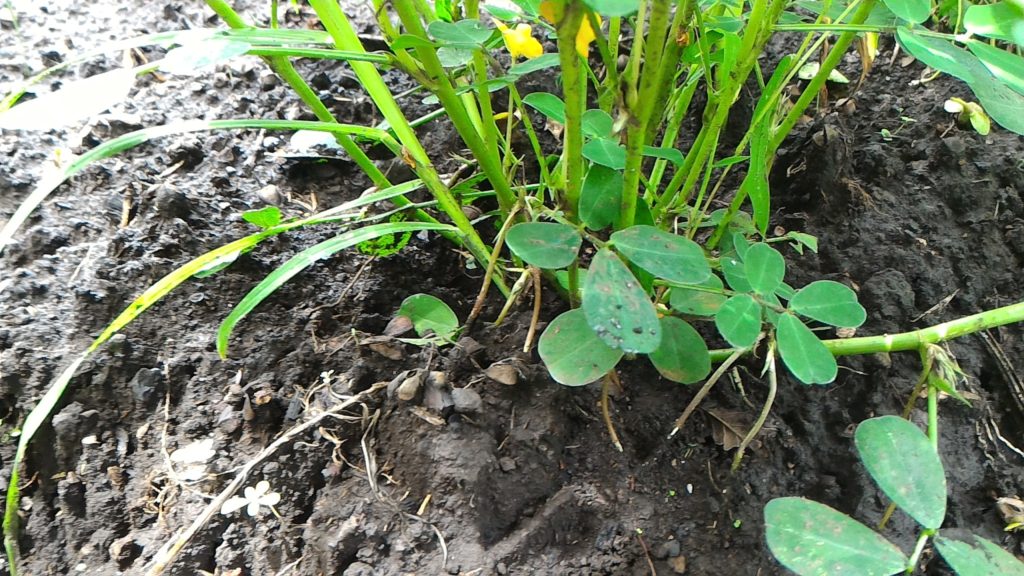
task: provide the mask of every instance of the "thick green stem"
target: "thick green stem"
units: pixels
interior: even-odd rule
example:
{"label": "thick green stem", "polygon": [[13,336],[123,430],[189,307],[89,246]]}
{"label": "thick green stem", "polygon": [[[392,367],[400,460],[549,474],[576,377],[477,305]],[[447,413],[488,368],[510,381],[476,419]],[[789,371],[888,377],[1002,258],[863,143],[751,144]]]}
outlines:
{"label": "thick green stem", "polygon": [[645,49],[643,69],[640,76],[637,99],[626,98],[630,116],[627,130],[626,159],[618,225],[617,229],[624,229],[634,224],[637,198],[639,194],[640,176],[643,160],[643,147],[646,143],[649,123],[654,112],[653,102],[658,96],[660,89],[657,83],[661,77],[661,64],[665,49],[669,14],[671,2],[667,0],[652,0],[650,15],[647,25],[647,35],[644,43]]}
{"label": "thick green stem", "polygon": [[[321,122],[338,122],[333,115],[321,101],[318,96],[295,69],[287,57],[268,55],[263,58],[275,73],[279,75],[296,93]],[[335,134],[338,143],[350,157],[369,177],[375,186],[383,188],[391,185],[382,172],[347,135]],[[230,27],[237,29],[250,27],[225,0],[206,0],[207,5]]]}
{"label": "thick green stem", "polygon": [[[1014,304],[968,316],[944,323],[918,330],[891,335],[872,336],[843,339],[823,340],[824,344],[834,356],[857,355],[917,350],[924,344],[936,344],[983,330],[1014,323],[1024,322],[1024,301]],[[723,361],[736,351],[734,349],[721,349],[711,351],[712,360],[718,362]]]}
{"label": "thick green stem", "polygon": [[[851,30],[842,33],[820,66],[818,73],[811,80],[793,107],[776,130],[769,147],[769,155],[773,155],[803,114],[806,109],[817,96],[831,72],[840,62],[850,45],[859,33]],[[852,18],[850,24],[855,25],[861,24],[868,18],[875,4],[875,0],[864,0]]]}
{"label": "thick green stem", "polygon": [[565,123],[562,162],[565,177],[564,202],[563,209],[573,218],[577,212],[584,174],[584,166],[582,154],[582,117],[586,104],[586,77],[582,70],[581,58],[576,49],[576,37],[585,16],[585,7],[580,0],[572,0],[566,4],[564,13],[557,26],[558,43],[563,83],[563,97],[565,104]]}
{"label": "thick green stem", "polygon": [[[434,92],[449,115],[451,121],[495,190],[502,213],[509,214],[517,198],[504,175],[500,158],[496,151],[488,149],[464,103],[451,84],[433,46],[421,46],[416,49],[416,53],[424,69],[434,83]],[[393,5],[408,33],[424,39],[428,38],[419,14],[411,0],[394,0]],[[316,4],[321,4],[324,0],[317,0]]]}
{"label": "thick green stem", "polygon": [[[414,170],[437,201],[439,206],[464,236],[465,245],[481,265],[489,260],[490,251],[461,209],[459,203],[441,180],[413,129],[397,104],[383,79],[372,64],[354,61],[349,64],[403,146],[403,157],[412,163]],[[366,51],[347,17],[336,2],[331,0],[311,0],[311,4],[338,48],[343,50]],[[500,276],[496,276],[495,281],[502,292],[506,294],[508,289]]]}

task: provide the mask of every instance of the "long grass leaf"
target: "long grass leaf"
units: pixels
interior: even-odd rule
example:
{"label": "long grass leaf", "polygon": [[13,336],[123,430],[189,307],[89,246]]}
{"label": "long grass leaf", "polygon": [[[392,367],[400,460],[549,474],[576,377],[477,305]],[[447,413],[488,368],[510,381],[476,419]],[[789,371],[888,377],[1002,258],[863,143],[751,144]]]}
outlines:
{"label": "long grass leaf", "polygon": [[446,224],[423,222],[398,222],[373,225],[351,230],[306,249],[294,256],[283,265],[272,272],[242,299],[220,325],[217,337],[217,348],[221,357],[226,357],[229,339],[234,326],[260,303],[290,279],[314,263],[330,256],[339,251],[382,235],[426,230],[445,231],[457,234],[457,228]]}
{"label": "long grass leaf", "polygon": [[43,178],[37,186],[22,203],[0,231],[0,255],[11,241],[14,235],[32,213],[54,190],[68,179],[93,163],[110,157],[156,138],[206,130],[230,129],[311,130],[351,135],[383,143],[399,155],[402,149],[386,131],[369,127],[308,121],[240,119],[236,120],[216,120],[210,121],[194,120],[143,129],[126,134],[93,148],[70,163],[60,172]]}

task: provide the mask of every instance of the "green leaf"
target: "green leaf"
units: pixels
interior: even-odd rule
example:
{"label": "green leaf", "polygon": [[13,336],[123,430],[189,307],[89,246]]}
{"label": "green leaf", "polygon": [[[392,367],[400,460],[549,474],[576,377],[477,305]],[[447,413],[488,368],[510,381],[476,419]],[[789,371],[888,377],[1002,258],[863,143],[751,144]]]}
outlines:
{"label": "green leaf", "polygon": [[949,566],[960,576],[1024,576],[1024,564],[1011,554],[995,544],[979,536],[971,534],[968,539],[973,539],[973,543],[969,541],[963,541],[937,536],[934,541],[936,548]]}
{"label": "green leaf", "polygon": [[246,221],[259,227],[265,229],[270,228],[279,224],[282,218],[280,209],[275,206],[267,206],[261,209],[247,211],[242,214],[242,218]]}
{"label": "green leaf", "polygon": [[227,268],[236,261],[238,257],[242,255],[242,251],[237,251],[232,253],[226,254],[215,260],[198,270],[193,275],[194,278],[205,278],[213,275]]}
{"label": "green leaf", "polygon": [[606,138],[592,139],[583,145],[582,152],[583,156],[594,163],[618,170],[624,169],[626,164],[626,151],[624,147],[614,140]]}
{"label": "green leaf", "polygon": [[169,74],[188,75],[210,71],[217,64],[247,53],[253,47],[250,43],[237,40],[221,38],[210,38],[203,41],[186,43],[169,51],[163,59],[159,61],[160,70]]}
{"label": "green leaf", "polygon": [[391,50],[407,50],[417,48],[432,48],[437,46],[436,44],[420,36],[409,34],[402,34],[395,39],[390,45]]}
{"label": "green leaf", "polygon": [[654,275],[669,281],[687,284],[695,284],[705,281],[712,273],[702,248],[696,243],[683,236],[676,235],[648,225],[635,225],[612,234],[611,243],[632,262]]}
{"label": "green leaf", "polygon": [[823,323],[838,327],[855,328],[861,326],[866,319],[866,310],[858,303],[856,293],[848,287],[838,282],[830,281],[815,281],[801,289],[790,299],[790,308],[795,312]]}
{"label": "green leaf", "polygon": [[599,165],[593,165],[588,172],[582,187],[579,203],[579,213],[582,221],[590,230],[602,230],[617,221],[619,214],[623,184],[623,172]]}
{"label": "green leaf", "polygon": [[[973,71],[976,79],[970,86],[984,110],[994,120],[1004,128],[1024,136],[1024,115],[1020,114],[1024,107],[1024,96],[999,81],[978,61]],[[960,50],[973,59],[976,57],[965,51]],[[972,115],[972,123],[976,120]]]}
{"label": "green leaf", "polygon": [[897,29],[896,37],[902,47],[910,54],[931,68],[953,76],[970,84],[975,80],[968,58],[973,58],[969,53],[956,47],[950,42],[930,37],[918,35],[908,28],[902,26]]}
{"label": "green leaf", "polygon": [[132,69],[124,68],[99,74],[80,80],[64,83],[60,89],[19,104],[0,114],[0,130],[48,130],[62,127],[96,115],[125,100],[135,83],[136,74]]}
{"label": "green leaf", "polygon": [[706,343],[697,331],[684,320],[670,316],[660,318],[662,335],[660,346],[648,356],[657,370],[666,379],[685,384],[695,383],[703,379],[710,373],[711,367],[710,355]]}
{"label": "green leaf", "polygon": [[1000,2],[984,5],[970,5],[964,13],[963,24],[967,32],[971,34],[1021,44],[1021,40],[1024,35],[1024,7],[1016,5],[1012,2],[1004,0]]}
{"label": "green leaf", "polygon": [[[793,245],[795,249],[799,246],[805,246],[815,253],[818,253],[818,239],[814,236],[809,234],[798,232],[790,232],[785,236],[795,241]],[[798,251],[802,254],[802,250]]]}
{"label": "green leaf", "polygon": [[752,292],[753,288],[750,284],[746,276],[745,267],[743,262],[739,257],[734,254],[727,254],[722,257],[720,261],[721,268],[726,281],[731,289],[740,292]]}
{"label": "green leaf", "polygon": [[756,243],[748,249],[744,258],[744,270],[748,281],[754,291],[761,295],[771,295],[781,285],[785,274],[785,260],[779,252],[765,243]]}
{"label": "green leaf", "polygon": [[405,299],[400,306],[396,315],[405,317],[412,321],[416,333],[421,337],[435,335],[446,341],[452,341],[457,333],[459,326],[458,318],[448,305],[441,300],[431,295],[425,294],[415,294]]}
{"label": "green leaf", "polygon": [[615,17],[628,16],[636,12],[639,8],[640,0],[584,0],[584,3],[597,13],[607,17]]}
{"label": "green leaf", "polygon": [[778,349],[784,364],[804,384],[825,384],[833,382],[839,369],[834,357],[813,332],[797,318],[791,314],[784,314],[778,319],[776,333]]}
{"label": "green leaf", "polygon": [[559,97],[553,94],[545,92],[535,92],[523,97],[523,103],[535,109],[548,118],[562,124],[565,124],[565,104]]}
{"label": "green leaf", "polygon": [[[474,50],[470,48],[451,46],[443,46],[437,50],[437,57],[443,67],[448,68],[454,68],[466,65],[472,60],[473,56]],[[438,21],[435,23],[444,23]]]}
{"label": "green leaf", "polygon": [[540,5],[543,0],[512,0],[512,2],[522,10],[527,15],[535,17],[539,16],[540,12]]}
{"label": "green leaf", "polygon": [[680,150],[675,148],[661,147],[655,147],[646,145],[642,147],[642,155],[667,160],[678,166],[681,165],[685,162],[685,158]]}
{"label": "green leaf", "polygon": [[453,20],[452,0],[435,0],[434,5],[435,13],[440,20],[447,22],[452,22]]}
{"label": "green leaf", "polygon": [[731,156],[726,158],[721,159],[715,162],[712,167],[714,169],[720,169],[728,167],[736,164],[741,163],[749,159],[749,156]]}
{"label": "green leaf", "polygon": [[607,138],[611,137],[613,128],[613,120],[607,112],[599,109],[589,109],[584,112],[582,117],[581,126],[584,134],[593,138]]}
{"label": "green leaf", "polygon": [[788,300],[792,299],[796,292],[797,291],[784,281],[775,291],[775,295],[780,298]]}
{"label": "green leaf", "polygon": [[655,308],[635,277],[613,251],[603,247],[594,258],[588,271],[582,298],[582,308],[592,329],[606,344],[629,353],[649,353],[657,349],[661,336],[660,326]]}
{"label": "green leaf", "polygon": [[765,507],[765,533],[768,547],[777,560],[787,568],[802,576],[853,574],[861,576],[887,576],[903,572],[909,559],[894,545],[865,525],[826,505],[801,497],[774,498]]}
{"label": "green leaf", "polygon": [[704,290],[690,289],[684,286],[672,286],[670,294],[670,307],[680,313],[698,316],[714,316],[728,297],[721,293],[724,289],[723,283],[717,276],[712,274],[708,279],[698,285],[718,291],[718,293]]}
{"label": "green leaf", "polygon": [[885,0],[885,5],[896,15],[902,19],[917,24],[924,22],[930,16],[932,7],[931,0]]}
{"label": "green leaf", "polygon": [[508,75],[515,77],[520,77],[531,73],[537,71],[558,66],[560,62],[560,57],[558,53],[547,53],[535,58],[527,59],[509,68]]}
{"label": "green leaf", "polygon": [[607,346],[589,326],[583,310],[573,309],[560,315],[551,322],[539,339],[538,352],[553,379],[563,385],[574,386],[584,385],[600,378],[613,369],[623,355],[623,351]]}
{"label": "green leaf", "polygon": [[747,348],[755,343],[762,327],[762,307],[749,294],[739,294],[730,298],[723,303],[715,315],[715,325],[724,338],[733,346],[739,348]]}
{"label": "green leaf", "polygon": [[220,355],[226,357],[229,339],[236,324],[240,321],[260,303],[293,277],[311,265],[341,250],[352,247],[360,243],[383,235],[426,230],[457,232],[456,228],[450,225],[424,222],[397,222],[372,225],[347,231],[332,238],[317,244],[300,252],[272,272],[246,294],[222,322],[218,330],[217,339],[217,348]]}
{"label": "green leaf", "polygon": [[452,23],[439,20],[430,23],[428,27],[428,34],[441,44],[457,47],[473,47],[482,45],[491,37],[493,30],[483,25],[479,20],[471,19],[465,19]]}
{"label": "green leaf", "polygon": [[927,529],[937,529],[942,525],[946,510],[946,479],[941,461],[927,436],[914,424],[897,416],[889,415],[866,420],[857,427],[855,434],[855,444],[863,464],[882,491],[902,510]]}
{"label": "green leaf", "polygon": [[578,232],[571,227],[560,223],[540,222],[527,222],[514,225],[507,233],[506,242],[511,250],[519,257],[529,264],[545,269],[554,269],[567,267],[575,260],[583,241]]}

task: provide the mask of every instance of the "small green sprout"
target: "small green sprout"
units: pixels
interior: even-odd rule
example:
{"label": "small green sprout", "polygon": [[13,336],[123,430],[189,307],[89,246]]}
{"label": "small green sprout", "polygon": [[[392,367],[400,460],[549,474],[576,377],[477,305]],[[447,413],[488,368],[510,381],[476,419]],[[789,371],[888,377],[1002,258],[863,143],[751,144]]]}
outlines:
{"label": "small green sprout", "polygon": [[944,104],[944,111],[957,115],[957,121],[962,124],[969,123],[977,133],[983,136],[988,135],[991,129],[991,123],[989,118],[982,106],[974,102],[969,102],[955,97],[947,100]]}

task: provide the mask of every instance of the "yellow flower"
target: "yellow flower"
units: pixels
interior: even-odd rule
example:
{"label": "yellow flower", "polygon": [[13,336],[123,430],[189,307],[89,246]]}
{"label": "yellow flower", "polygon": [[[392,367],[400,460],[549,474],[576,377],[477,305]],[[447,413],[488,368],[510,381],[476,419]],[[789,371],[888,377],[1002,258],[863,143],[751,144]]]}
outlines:
{"label": "yellow flower", "polygon": [[502,33],[503,40],[513,59],[514,60],[521,56],[530,59],[538,57],[543,54],[543,48],[539,41],[532,36],[532,28],[530,25],[523,23],[518,24],[513,30],[500,21],[495,19],[494,21],[497,27]]}
{"label": "yellow flower", "polygon": [[[581,57],[586,58],[589,56],[589,46],[596,38],[596,34],[591,26],[589,16],[584,15],[575,39],[575,44],[577,51]],[[557,25],[564,14],[565,9],[564,0],[544,0],[540,6],[540,10],[541,16],[551,24]],[[595,14],[596,19],[599,25],[602,21],[599,15]]]}

